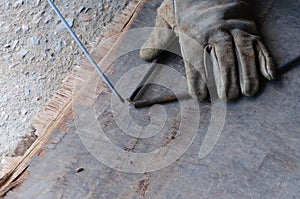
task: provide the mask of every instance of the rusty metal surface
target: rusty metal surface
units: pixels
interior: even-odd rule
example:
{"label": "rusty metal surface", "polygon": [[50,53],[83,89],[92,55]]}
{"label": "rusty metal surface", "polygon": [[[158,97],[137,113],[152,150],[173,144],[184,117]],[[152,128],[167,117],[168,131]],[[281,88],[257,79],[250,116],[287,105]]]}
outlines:
{"label": "rusty metal surface", "polygon": [[[299,116],[300,108],[299,102],[300,96],[299,83],[300,67],[293,69],[285,74],[278,80],[266,83],[261,93],[253,98],[244,97],[236,102],[228,104],[226,122],[221,137],[211,153],[206,158],[199,160],[198,153],[210,121],[211,110],[209,105],[200,103],[200,122],[198,134],[186,153],[171,165],[158,171],[142,174],[134,174],[117,171],[106,166],[94,158],[85,148],[78,135],[73,121],[69,122],[70,129],[66,132],[56,131],[53,135],[47,152],[44,157],[36,157],[29,166],[30,174],[25,182],[7,195],[6,198],[127,198],[262,198],[300,198],[300,120]],[[270,0],[257,3],[257,12],[259,12],[260,28],[267,45],[274,57],[277,64],[283,64],[300,53],[300,28],[299,13],[300,1],[282,0],[276,1]],[[98,116],[99,123],[107,127],[107,134],[113,142],[129,150],[139,152],[150,151],[175,139],[171,130],[176,116],[170,118],[166,127],[166,134],[157,136],[151,140],[145,139],[132,145],[132,138],[120,135],[113,128],[108,108],[106,113]],[[138,58],[138,52],[133,52],[119,59],[115,67],[115,73],[109,77],[116,81],[129,68],[144,62]],[[146,4],[134,27],[152,26],[154,22],[155,16],[155,8],[159,5],[159,1],[152,0]],[[141,110],[136,114],[133,109],[132,115],[138,114],[136,118],[141,123],[148,123],[147,110]],[[164,62],[178,66],[183,65],[180,58],[172,56]],[[166,104],[166,109],[172,112],[179,106],[175,104]],[[101,109],[104,96],[100,95],[95,109]],[[149,91],[158,92],[161,88],[154,87]]]}

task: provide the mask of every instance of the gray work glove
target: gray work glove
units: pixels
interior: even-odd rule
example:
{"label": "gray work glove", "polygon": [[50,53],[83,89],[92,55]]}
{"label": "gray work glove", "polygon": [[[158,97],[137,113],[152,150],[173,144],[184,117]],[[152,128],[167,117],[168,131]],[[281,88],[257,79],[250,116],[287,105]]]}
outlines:
{"label": "gray work glove", "polygon": [[[269,80],[274,79],[275,75],[275,68],[271,58],[266,48],[258,35],[255,23],[248,19],[248,15],[250,0],[246,1],[236,0],[164,0],[158,11],[158,15],[156,21],[156,28],[143,46],[140,52],[141,59],[152,60],[160,53],[161,49],[165,49],[172,41],[175,35],[179,37],[181,52],[184,59],[187,79],[190,95],[201,100],[207,96],[207,83],[212,75],[207,71],[213,71],[216,87],[219,98],[228,100],[238,98],[241,89],[242,94],[249,96],[255,95],[259,88],[259,72]],[[165,29],[171,29],[176,32],[168,31],[162,31]],[[213,64],[207,64],[207,58]],[[212,69],[207,67],[213,67]]]}

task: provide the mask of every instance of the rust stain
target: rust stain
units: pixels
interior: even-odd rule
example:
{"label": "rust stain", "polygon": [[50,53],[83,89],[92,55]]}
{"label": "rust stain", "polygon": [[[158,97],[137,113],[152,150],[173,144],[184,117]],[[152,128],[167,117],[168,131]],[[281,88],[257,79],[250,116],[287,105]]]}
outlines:
{"label": "rust stain", "polygon": [[58,124],[57,129],[58,129],[64,132],[67,132],[69,129],[67,125],[67,122],[73,119],[74,117],[74,113],[72,109],[69,109],[65,112],[67,113],[63,116]]}
{"label": "rust stain", "polygon": [[296,171],[298,169],[298,165],[295,163],[287,161],[284,161],[285,166],[286,166],[293,171]]}
{"label": "rust stain", "polygon": [[180,127],[180,122],[181,120],[179,115],[173,122],[173,123],[169,130],[170,130],[170,132],[167,137],[167,140],[164,145],[165,146],[172,142],[172,141],[176,139],[177,134],[178,136],[179,125]]}
{"label": "rust stain", "polygon": [[150,176],[148,175],[147,174],[147,178],[140,181],[138,185],[138,188],[137,193],[138,193],[143,197],[145,197],[147,191],[150,184],[150,178],[149,180]]}
{"label": "rust stain", "polygon": [[167,138],[167,142],[164,144],[166,145],[170,143],[174,140],[175,140],[177,133],[178,135],[177,131],[173,131],[173,132],[169,134]]}
{"label": "rust stain", "polygon": [[188,31],[188,27],[186,26],[184,26],[180,29],[184,32],[187,32]]}
{"label": "rust stain", "polygon": [[44,157],[46,153],[46,151],[47,150],[43,149],[39,151],[37,155],[40,157]]}
{"label": "rust stain", "polygon": [[100,116],[104,118],[104,124],[103,124],[105,128],[113,124],[114,122],[113,115],[111,111],[109,110],[105,110],[103,114]]}

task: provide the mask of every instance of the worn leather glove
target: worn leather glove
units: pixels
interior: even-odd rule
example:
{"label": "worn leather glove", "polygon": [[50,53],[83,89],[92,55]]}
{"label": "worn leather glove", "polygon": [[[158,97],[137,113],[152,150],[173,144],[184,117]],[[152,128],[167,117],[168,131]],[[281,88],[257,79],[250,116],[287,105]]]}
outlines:
{"label": "worn leather glove", "polygon": [[[219,98],[228,100],[238,98],[240,91],[247,96],[252,96],[259,90],[259,72],[269,80],[274,79],[275,75],[275,68],[271,58],[266,48],[263,44],[258,34],[255,23],[250,20],[248,13],[250,9],[251,0],[244,1],[238,0],[165,0],[158,10],[158,15],[156,21],[156,29],[152,32],[150,37],[143,46],[140,52],[141,59],[152,60],[159,54],[161,50],[171,43],[175,35],[179,37],[179,41],[182,55],[184,59],[189,90],[190,95],[201,100],[207,96],[207,83],[213,74],[217,90]],[[166,29],[173,29],[174,31],[163,31]],[[210,59],[211,64],[207,64],[207,59]],[[214,71],[212,74],[207,71]]]}

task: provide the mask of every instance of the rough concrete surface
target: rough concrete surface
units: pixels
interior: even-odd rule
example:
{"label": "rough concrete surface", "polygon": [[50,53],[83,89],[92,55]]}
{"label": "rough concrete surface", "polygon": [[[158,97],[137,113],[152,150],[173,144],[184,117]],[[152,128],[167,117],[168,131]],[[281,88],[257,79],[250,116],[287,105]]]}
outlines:
{"label": "rough concrete surface", "polygon": [[[31,161],[29,169],[30,173],[25,182],[7,194],[6,198],[125,198],[178,198],[182,199],[189,198],[251,198],[275,199],[288,198],[293,199],[300,198],[300,124],[299,113],[300,109],[299,74],[299,66],[278,77],[278,81],[266,82],[260,94],[252,98],[244,97],[236,102],[227,104],[226,121],[220,138],[217,144],[208,156],[199,160],[198,153],[207,131],[211,114],[210,106],[200,103],[200,124],[196,138],[185,154],[172,164],[158,171],[140,174],[127,173],[114,170],[95,159],[85,147],[79,137],[74,121],[68,121],[69,128],[68,132],[55,131],[43,157],[36,157]],[[275,1],[271,0],[258,3],[257,13],[259,11],[260,29],[268,47],[275,59],[277,65],[284,63],[296,56],[299,52],[300,33],[299,14],[298,10],[300,2],[291,0],[283,0]],[[111,120],[109,112],[103,115],[99,111],[106,104],[101,95],[95,105],[95,111],[98,115],[99,125],[103,126],[110,140],[126,150],[130,149],[127,153],[150,151],[180,139],[183,135],[166,136],[160,135],[147,139],[137,139],[136,143],[132,149],[131,136],[120,134],[112,128],[116,126]],[[114,84],[121,77],[123,73],[143,62],[139,59],[137,50],[122,57],[115,63],[114,72],[110,77]],[[143,9],[134,27],[152,26],[155,18],[155,10],[160,1],[150,0]],[[147,123],[147,109],[131,113],[141,123]],[[165,63],[182,65],[182,59],[173,57],[170,62]],[[166,104],[166,110],[176,108],[176,104]]]}
{"label": "rough concrete surface", "polygon": [[[69,34],[46,1],[36,0],[18,0],[14,1],[4,0],[0,2],[0,161],[5,162],[5,156],[18,155],[22,154],[27,146],[21,146],[15,151],[18,142],[25,138],[28,144],[35,139],[34,130],[30,125],[33,117],[39,112],[41,108],[51,97],[59,87],[65,75],[70,72],[75,65],[79,65],[84,56],[71,38]],[[54,1],[69,23],[89,50],[92,44],[105,26],[111,21],[115,14],[123,9],[129,0],[82,0],[76,1],[64,0]]]}

